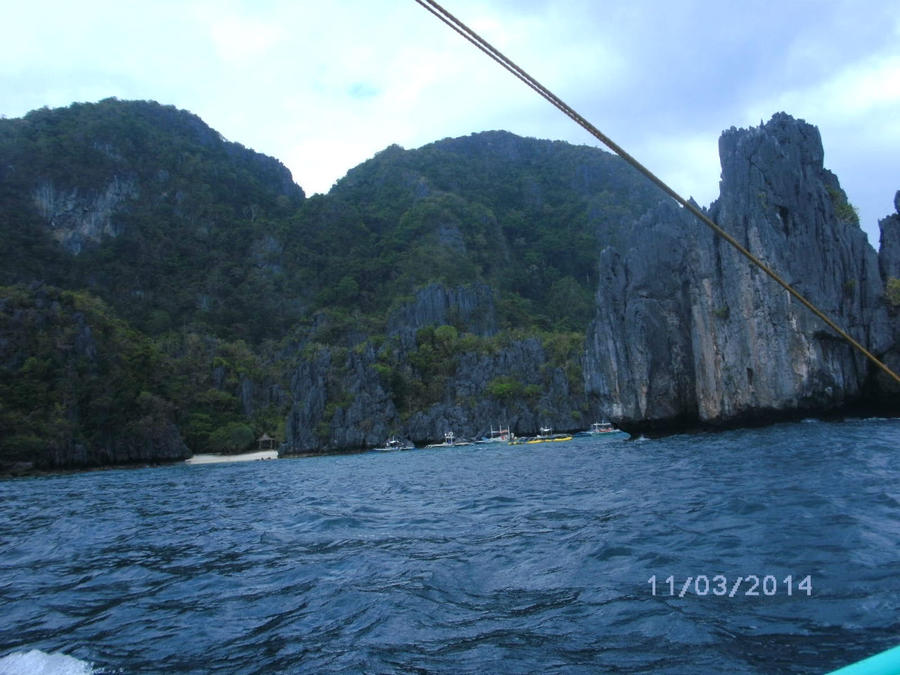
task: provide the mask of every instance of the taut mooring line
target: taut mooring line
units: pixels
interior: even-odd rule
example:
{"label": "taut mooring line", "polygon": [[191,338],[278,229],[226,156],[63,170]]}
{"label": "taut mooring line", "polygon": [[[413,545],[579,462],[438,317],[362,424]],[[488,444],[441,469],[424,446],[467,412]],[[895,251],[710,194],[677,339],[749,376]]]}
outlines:
{"label": "taut mooring line", "polygon": [[833,321],[821,310],[808,300],[693,204],[688,201],[573,109],[442,6],[432,0],[414,0],[417,2],[564,113],[646,177],[721,237],[786,290],[841,337],[899,384],[900,377],[886,365]]}

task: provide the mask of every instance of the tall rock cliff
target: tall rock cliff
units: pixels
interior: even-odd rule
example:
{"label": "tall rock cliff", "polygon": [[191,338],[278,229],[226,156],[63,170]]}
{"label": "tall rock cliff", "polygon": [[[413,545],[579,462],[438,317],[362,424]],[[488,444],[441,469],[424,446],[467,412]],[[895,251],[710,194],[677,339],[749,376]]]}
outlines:
{"label": "tall rock cliff", "polygon": [[[394,146],[349,172],[328,195],[306,199],[281,163],[226,141],[194,115],[155,103],[106,101],[0,121],[0,258],[16,263],[0,267],[0,466],[53,467],[178,459],[191,452],[245,450],[264,432],[284,438],[287,453],[372,447],[394,434],[420,443],[441,440],[446,431],[474,437],[499,424],[525,435],[548,425],[560,431],[584,428],[603,415],[634,426],[737,422],[781,411],[819,411],[874,391],[867,364],[766,277],[617,158],[597,149],[489,132],[437,142],[410,152]],[[782,114],[757,129],[727,131],[721,139],[722,193],[708,213],[875,352],[900,360],[900,218],[883,220],[881,260],[868,245],[837,179],[825,169],[817,129]]]}
{"label": "tall rock cliff", "polygon": [[[294,379],[295,404],[288,425],[288,451],[368,445],[392,433],[420,442],[440,439],[444,430],[474,436],[490,424],[509,424],[518,434],[533,432],[543,425],[575,430],[604,415],[630,428],[668,428],[699,423],[719,425],[771,420],[780,415],[830,410],[863,396],[870,372],[869,363],[771,279],[673,201],[662,201],[636,221],[625,246],[604,248],[599,259],[595,317],[584,340],[568,340],[559,359],[559,346],[535,338],[495,335],[493,293],[482,285],[451,287],[434,284],[422,288],[412,301],[391,313],[384,344],[321,353],[300,363]],[[824,168],[822,142],[816,128],[782,113],[757,129],[725,131],[720,141],[722,176],[720,198],[710,206],[708,215],[872,351],[883,354],[894,342],[878,260],[835,176]],[[890,242],[883,246],[882,267],[896,264]],[[582,373],[572,369],[573,351],[581,354]],[[892,242],[894,221],[882,225]]]}
{"label": "tall rock cliff", "polygon": [[580,428],[589,424],[588,408],[579,372],[571,372],[571,364],[577,362],[582,346],[581,336],[563,335],[543,341],[534,336],[497,334],[494,294],[488,286],[477,284],[455,287],[431,283],[391,314],[384,340],[370,340],[363,336],[351,347],[302,344],[291,379],[292,406],[286,422],[284,453],[291,454],[376,446],[393,434],[420,444],[441,440],[446,431],[453,431],[459,438],[485,435],[491,426],[508,426],[519,434],[535,433],[546,425],[562,430]]}
{"label": "tall rock cliff", "polygon": [[[640,236],[624,251],[608,249],[602,254],[597,316],[588,332],[585,360],[585,388],[596,397],[599,408],[621,423],[663,426],[685,421],[719,424],[769,418],[773,412],[825,410],[854,399],[862,391],[868,372],[867,362],[812,314],[713,232],[672,203],[663,203],[636,225]],[[710,217],[871,350],[882,353],[892,342],[877,257],[857,223],[835,176],[823,167],[822,141],[816,128],[781,112],[759,128],[725,131],[719,144],[722,172],[719,199],[709,208]]]}
{"label": "tall rock cliff", "polygon": [[[879,265],[885,286],[886,303],[892,327],[892,346],[884,355],[884,361],[895,373],[900,371],[900,191],[897,191],[894,198],[895,213],[884,218],[879,222],[880,232]],[[896,396],[900,395],[900,386],[885,374],[878,371],[876,375],[876,392]]]}
{"label": "tall rock cliff", "polygon": [[895,213],[888,216],[879,221],[880,237],[879,262],[882,276],[886,284],[891,279],[900,279],[900,189],[895,194],[894,201]]}

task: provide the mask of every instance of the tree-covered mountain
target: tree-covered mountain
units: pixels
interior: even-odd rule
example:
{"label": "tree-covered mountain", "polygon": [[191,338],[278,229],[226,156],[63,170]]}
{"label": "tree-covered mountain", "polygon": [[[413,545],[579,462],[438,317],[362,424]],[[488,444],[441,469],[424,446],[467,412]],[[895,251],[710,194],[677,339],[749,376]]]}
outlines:
{"label": "tree-covered mountain", "polygon": [[[627,225],[656,201],[658,195],[616,158],[598,150],[492,132],[436,142],[413,152],[392,146],[350,172],[328,195],[307,199],[279,162],[227,141],[192,114],[156,103],[113,100],[33,111],[21,119],[0,120],[0,282],[4,285],[2,365],[8,388],[2,398],[3,452],[22,459],[34,450],[38,463],[66,464],[61,447],[101,447],[139,413],[137,398],[148,393],[160,401],[191,451],[246,447],[257,432],[278,430],[291,399],[287,374],[300,358],[292,350],[351,348],[388,339],[389,319],[433,283],[448,288],[483,284],[496,321],[483,342],[517,331],[524,335],[583,334],[592,317],[597,273],[594,261],[603,246],[627,236]],[[419,368],[408,366],[406,349],[380,353],[381,373],[393,370],[387,389],[404,414],[441,395],[433,378],[435,365],[420,345],[414,350]],[[76,374],[100,367],[109,358],[127,373],[128,388],[107,379],[119,413],[104,416],[83,402],[96,397],[91,384]],[[87,353],[59,348],[69,338],[45,338],[44,324],[64,335],[87,333],[115,337]],[[166,365],[126,359],[126,345],[142,344]],[[466,335],[465,321],[444,317],[459,335]],[[192,375],[166,378],[165,388],[156,379],[162,371]],[[231,428],[242,441],[223,442],[223,429]],[[114,461],[116,450],[97,451]],[[319,435],[322,448],[335,445]],[[77,309],[81,301],[95,310]]]}
{"label": "tree-covered mountain", "polygon": [[[741,342],[738,298],[708,300],[697,291],[721,276],[722,255],[714,252],[718,272],[695,277],[671,261],[708,266],[709,241],[696,237],[656,189],[616,157],[593,148],[525,138],[499,131],[443,140],[409,151],[393,145],[349,172],[328,194],[307,198],[280,162],[227,141],[193,114],[155,103],[109,99],[0,122],[0,469],[165,460],[195,452],[246,450],[263,431],[277,436],[288,453],[369,447],[396,433],[418,441],[441,439],[448,428],[471,437],[501,422],[524,434],[548,423],[560,429],[584,428],[598,416],[611,415],[625,423],[705,420],[694,387],[706,365],[701,335],[713,325],[724,346]],[[872,342],[884,341],[877,324],[884,312],[875,277],[853,280],[846,275],[871,275],[868,252],[853,233],[843,192],[828,171],[802,169],[803,185],[781,194],[770,179],[732,188],[755,193],[721,200],[716,214],[754,226],[750,239],[802,211],[819,224],[792,243],[799,254],[842,261],[825,286],[846,289],[841,312],[867,324]],[[787,384],[787,397],[765,403],[788,409],[837,404],[859,394],[863,372],[829,379],[837,358],[830,349],[824,372],[808,363],[790,366],[816,375]],[[787,167],[739,152],[735,163],[750,162],[782,181],[804,157],[786,156]],[[809,132],[787,120],[774,146],[803,145]],[[633,315],[635,308],[649,308],[666,321]],[[664,234],[640,252],[648,231]],[[659,338],[679,334],[667,347]],[[803,273],[822,263],[809,259]]]}
{"label": "tree-covered mountain", "polygon": [[[0,256],[18,263],[3,267],[2,283],[37,280],[90,291],[105,299],[118,313],[146,333],[157,334],[196,322],[200,328],[249,339],[255,330],[244,319],[260,304],[271,312],[280,306],[268,301],[276,281],[242,261],[248,257],[248,246],[273,227],[272,221],[290,216],[305,198],[281,163],[225,140],[194,115],[154,103],[107,100],[97,104],[75,104],[66,109],[33,111],[21,119],[0,120]],[[236,289],[252,287],[255,300]]]}
{"label": "tree-covered mountain", "polygon": [[[487,132],[431,144],[409,153],[394,145],[348,173],[329,194],[330,199],[354,206],[375,247],[376,257],[388,266],[374,278],[353,279],[362,288],[380,287],[377,297],[390,298],[433,280],[452,285],[478,280],[488,283],[503,295],[503,324],[513,326],[538,324],[545,328],[583,329],[593,314],[592,299],[597,280],[596,259],[603,247],[627,239],[631,222],[659,199],[659,192],[616,157],[592,148],[517,137],[507,132]],[[365,270],[364,259],[350,269]],[[385,288],[386,271],[391,277]]]}
{"label": "tree-covered mountain", "polygon": [[[485,280],[507,296],[511,324],[561,322],[585,327],[597,278],[594,260],[603,246],[620,240],[629,223],[657,200],[656,192],[615,157],[591,148],[518,137],[501,131],[436,142],[412,153],[393,146],[350,172],[327,196],[307,200],[280,163],[227,141],[192,114],[154,103],[108,100],[56,110],[39,110],[0,124],[0,166],[2,170],[2,256],[21,258],[21,264],[6,268],[3,283],[34,279],[94,291],[140,329],[152,335],[193,325],[221,336],[258,341],[326,308],[378,312],[430,280],[457,284]],[[251,317],[267,316],[266,331],[254,325]]]}

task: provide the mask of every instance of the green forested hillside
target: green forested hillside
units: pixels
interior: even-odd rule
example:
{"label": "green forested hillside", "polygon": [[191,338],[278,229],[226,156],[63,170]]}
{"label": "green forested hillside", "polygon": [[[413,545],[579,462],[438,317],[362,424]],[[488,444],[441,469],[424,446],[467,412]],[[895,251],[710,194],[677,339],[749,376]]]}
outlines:
{"label": "green forested hillside", "polygon": [[[156,334],[191,324],[238,337],[251,337],[253,329],[242,318],[254,310],[248,295],[265,304],[274,283],[245,264],[249,246],[272,227],[272,220],[289,216],[303,201],[303,192],[290,181],[290,174],[278,162],[224,140],[194,115],[154,103],[107,100],[97,104],[77,104],[61,110],[37,110],[20,119],[0,121],[0,164],[2,168],[2,214],[0,218],[0,253],[4,260],[18,260],[18,264],[3,267],[2,283],[36,279],[95,292],[144,333]],[[99,233],[62,240],[66,233],[92,227]]]}
{"label": "green forested hillside", "polygon": [[[411,287],[433,279],[453,284],[480,279],[501,291],[504,298],[504,325],[519,327],[537,325],[545,328],[583,329],[593,313],[591,298],[596,286],[596,260],[601,247],[623,241],[633,220],[660,199],[656,190],[613,155],[591,148],[518,137],[507,132],[487,132],[456,139],[445,139],[409,153],[394,145],[348,173],[327,197],[354,206],[372,239],[390,282],[377,296],[386,299],[408,292]],[[366,270],[361,261],[350,270]],[[383,270],[375,280],[387,278]]]}
{"label": "green forested hillside", "polygon": [[[122,436],[150,438],[149,429],[172,425],[191,451],[245,449],[261,431],[278,432],[291,403],[290,371],[316,344],[329,348],[378,348],[387,386],[401,405],[413,405],[417,378],[434,366],[420,352],[434,337],[421,336],[418,365],[385,342],[388,319],[430,283],[453,287],[479,282],[493,290],[499,334],[534,335],[547,345],[557,333],[567,345],[582,335],[594,313],[597,253],[605,245],[627,242],[630,223],[658,200],[658,195],[618,159],[595,149],[492,132],[439,141],[410,152],[393,145],[348,173],[328,195],[306,199],[281,163],[223,139],[194,115],[155,103],[109,100],[55,110],[41,109],[20,119],[0,120],[0,308],[0,359],[5,387],[0,391],[0,455],[8,460],[75,444],[88,449],[82,463],[100,463],[104,446],[114,462]],[[86,325],[96,344],[91,351],[71,347]],[[456,349],[473,347],[460,323],[452,342]],[[491,391],[504,397],[516,392],[514,384],[497,382]]]}

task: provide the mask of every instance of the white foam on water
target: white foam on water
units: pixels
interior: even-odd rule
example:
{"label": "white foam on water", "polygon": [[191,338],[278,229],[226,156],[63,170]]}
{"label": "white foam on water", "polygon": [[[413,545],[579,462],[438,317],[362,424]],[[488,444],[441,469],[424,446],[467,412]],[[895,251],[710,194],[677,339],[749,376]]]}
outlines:
{"label": "white foam on water", "polygon": [[16,652],[0,658],[0,675],[91,675],[93,669],[90,664],[73,657],[60,653],[53,653],[49,654],[36,649],[26,652]]}

